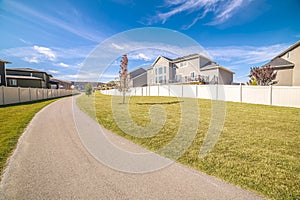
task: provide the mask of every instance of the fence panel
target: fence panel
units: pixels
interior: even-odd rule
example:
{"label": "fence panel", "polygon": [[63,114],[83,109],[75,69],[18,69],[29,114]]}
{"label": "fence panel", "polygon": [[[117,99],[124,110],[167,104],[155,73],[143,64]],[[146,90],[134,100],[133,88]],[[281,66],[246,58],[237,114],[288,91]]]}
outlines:
{"label": "fence panel", "polygon": [[37,93],[37,89],[35,88],[30,88],[30,91],[31,101],[35,101],[38,100]]}
{"label": "fence panel", "polygon": [[197,85],[182,85],[182,96],[184,97],[197,98]]}
{"label": "fence panel", "polygon": [[160,85],[159,92],[159,96],[169,96],[169,86],[167,85],[162,85],[161,87]]}
{"label": "fence panel", "polygon": [[287,90],[287,87],[282,87],[278,86],[276,87],[272,87],[272,105],[283,106],[289,106],[296,107],[300,108],[300,87],[289,87]]}
{"label": "fence panel", "polygon": [[31,101],[31,99],[30,92],[31,88],[19,88],[20,96],[20,102],[26,102]]}
{"label": "fence panel", "polygon": [[220,97],[223,95],[219,93],[222,91],[224,92],[224,99],[221,100],[236,102],[241,102],[241,86],[237,85],[220,85],[218,90],[219,94],[218,97]]}
{"label": "fence panel", "polygon": [[182,85],[170,85],[169,90],[170,96],[177,97],[182,97]]}
{"label": "fence panel", "polygon": [[159,96],[159,86],[150,86],[149,89],[149,96]]}
{"label": "fence panel", "polygon": [[19,103],[19,88],[13,87],[5,87],[4,90],[4,100],[5,104],[8,104]]}
{"label": "fence panel", "polygon": [[268,86],[243,86],[242,93],[242,102],[247,103],[262,104],[266,105],[270,105],[270,98],[271,100],[270,93],[270,87]]}
{"label": "fence panel", "polygon": [[[252,86],[230,85],[162,85],[158,86],[152,86],[133,88],[131,94],[131,95],[144,96],[166,96],[187,97],[196,98],[211,99],[215,99],[227,101],[249,103],[269,105],[283,106],[300,107],[300,87],[292,86]],[[107,90],[105,91],[100,91],[104,94],[117,95],[123,95],[116,90]]]}
{"label": "fence panel", "polygon": [[207,99],[216,99],[217,95],[216,96],[217,89],[216,85],[198,85],[197,88],[198,89],[197,96],[198,98]]}
{"label": "fence panel", "polygon": [[0,89],[0,105],[3,105],[4,103],[4,97],[3,99],[4,95],[4,86],[1,86]]}
{"label": "fence panel", "polygon": [[143,96],[142,91],[143,93],[142,87],[137,87],[135,88],[136,90],[136,96]]}

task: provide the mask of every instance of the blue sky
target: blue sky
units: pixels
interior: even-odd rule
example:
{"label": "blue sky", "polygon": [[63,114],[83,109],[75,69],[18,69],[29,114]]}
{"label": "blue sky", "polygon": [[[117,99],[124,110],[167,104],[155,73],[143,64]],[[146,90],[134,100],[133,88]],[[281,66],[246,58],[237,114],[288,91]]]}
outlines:
{"label": "blue sky", "polygon": [[[232,70],[236,73],[234,77],[236,82],[244,82],[248,80],[247,75],[251,67],[263,64],[300,39],[300,0],[294,0],[199,0],[191,0],[187,1],[179,0],[92,0],[86,1],[58,0],[44,1],[36,0],[0,0],[0,24],[1,28],[0,59],[7,60],[13,62],[7,67],[28,67],[46,71],[55,77],[68,80],[89,80],[98,78],[100,74],[88,74],[84,76],[78,73],[85,63],[86,59],[95,49],[103,44],[116,34],[120,36],[125,31],[138,28],[153,27],[166,28],[189,37],[202,46],[211,59]],[[137,35],[133,38],[127,38],[126,42],[113,41],[109,44],[121,53],[127,53],[129,57],[129,70],[135,69],[140,66],[149,67],[156,57],[161,54],[175,57],[174,49],[181,49],[184,54],[183,47],[170,44],[156,43],[157,48],[144,49],[127,52],[131,48],[124,48],[124,45],[131,47],[140,46],[136,43],[148,44],[154,41],[150,38]],[[102,70],[101,82],[111,80],[118,76],[117,72],[120,58],[116,56],[109,66],[99,66]],[[162,51],[159,45],[172,46],[168,52]]]}

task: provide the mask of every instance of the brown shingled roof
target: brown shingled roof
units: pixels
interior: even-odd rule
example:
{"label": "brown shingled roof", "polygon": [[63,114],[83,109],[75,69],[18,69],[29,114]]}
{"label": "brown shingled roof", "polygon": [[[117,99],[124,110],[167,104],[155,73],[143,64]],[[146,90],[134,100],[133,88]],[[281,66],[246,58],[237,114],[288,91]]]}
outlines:
{"label": "brown shingled roof", "polygon": [[282,58],[278,57],[275,58],[271,60],[271,61],[264,65],[263,66],[263,67],[267,66],[271,65],[269,66],[276,67],[293,67],[294,65],[294,64]]}

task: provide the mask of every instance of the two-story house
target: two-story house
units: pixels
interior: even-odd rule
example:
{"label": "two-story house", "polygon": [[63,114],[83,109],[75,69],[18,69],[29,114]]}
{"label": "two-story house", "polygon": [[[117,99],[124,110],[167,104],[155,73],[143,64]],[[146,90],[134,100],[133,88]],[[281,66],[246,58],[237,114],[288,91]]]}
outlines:
{"label": "two-story house", "polygon": [[171,59],[163,56],[159,56],[154,62],[151,67],[147,71],[147,79],[148,85],[162,84],[177,83],[186,83],[197,82],[207,84],[232,84],[233,80],[233,72],[226,68],[219,65],[215,62],[199,54],[193,54],[191,55],[185,56],[174,59]]}
{"label": "two-story house", "polygon": [[11,64],[10,62],[2,60],[0,60],[0,86],[17,87],[21,87],[42,88],[51,88],[50,78],[53,76],[43,71],[36,70],[29,68],[6,68],[5,64]]}
{"label": "two-story house", "polygon": [[275,81],[277,81],[278,82],[274,85],[281,86],[300,86],[300,41],[299,41],[282,52],[281,53],[266,64],[263,66],[270,66],[274,68],[277,72],[277,75]]}

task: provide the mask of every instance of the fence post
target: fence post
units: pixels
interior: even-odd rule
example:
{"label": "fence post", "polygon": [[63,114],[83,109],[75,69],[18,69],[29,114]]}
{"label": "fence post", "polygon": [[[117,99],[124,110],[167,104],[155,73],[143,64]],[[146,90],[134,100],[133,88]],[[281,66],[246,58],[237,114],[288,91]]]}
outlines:
{"label": "fence post", "polygon": [[20,91],[21,93],[20,88],[19,86],[18,89],[18,93],[19,103],[21,103],[21,96]]}
{"label": "fence post", "polygon": [[3,85],[2,87],[2,95],[3,99],[2,102],[3,100],[3,105],[5,105],[5,96],[4,92],[5,94],[5,89]]}
{"label": "fence post", "polygon": [[242,96],[242,84],[240,82],[240,89],[239,87],[240,91],[240,103],[244,102],[243,101]]}
{"label": "fence post", "polygon": [[273,95],[272,93],[273,93],[272,89],[273,91],[272,85],[270,85],[270,105],[272,105],[272,101]]}
{"label": "fence post", "polygon": [[29,101],[31,101],[32,100],[31,95],[31,88],[27,88],[29,89]]}
{"label": "fence post", "polygon": [[170,91],[170,84],[168,84],[168,92],[169,96],[171,96]]}
{"label": "fence post", "polygon": [[198,98],[198,85],[196,85],[196,98]]}

